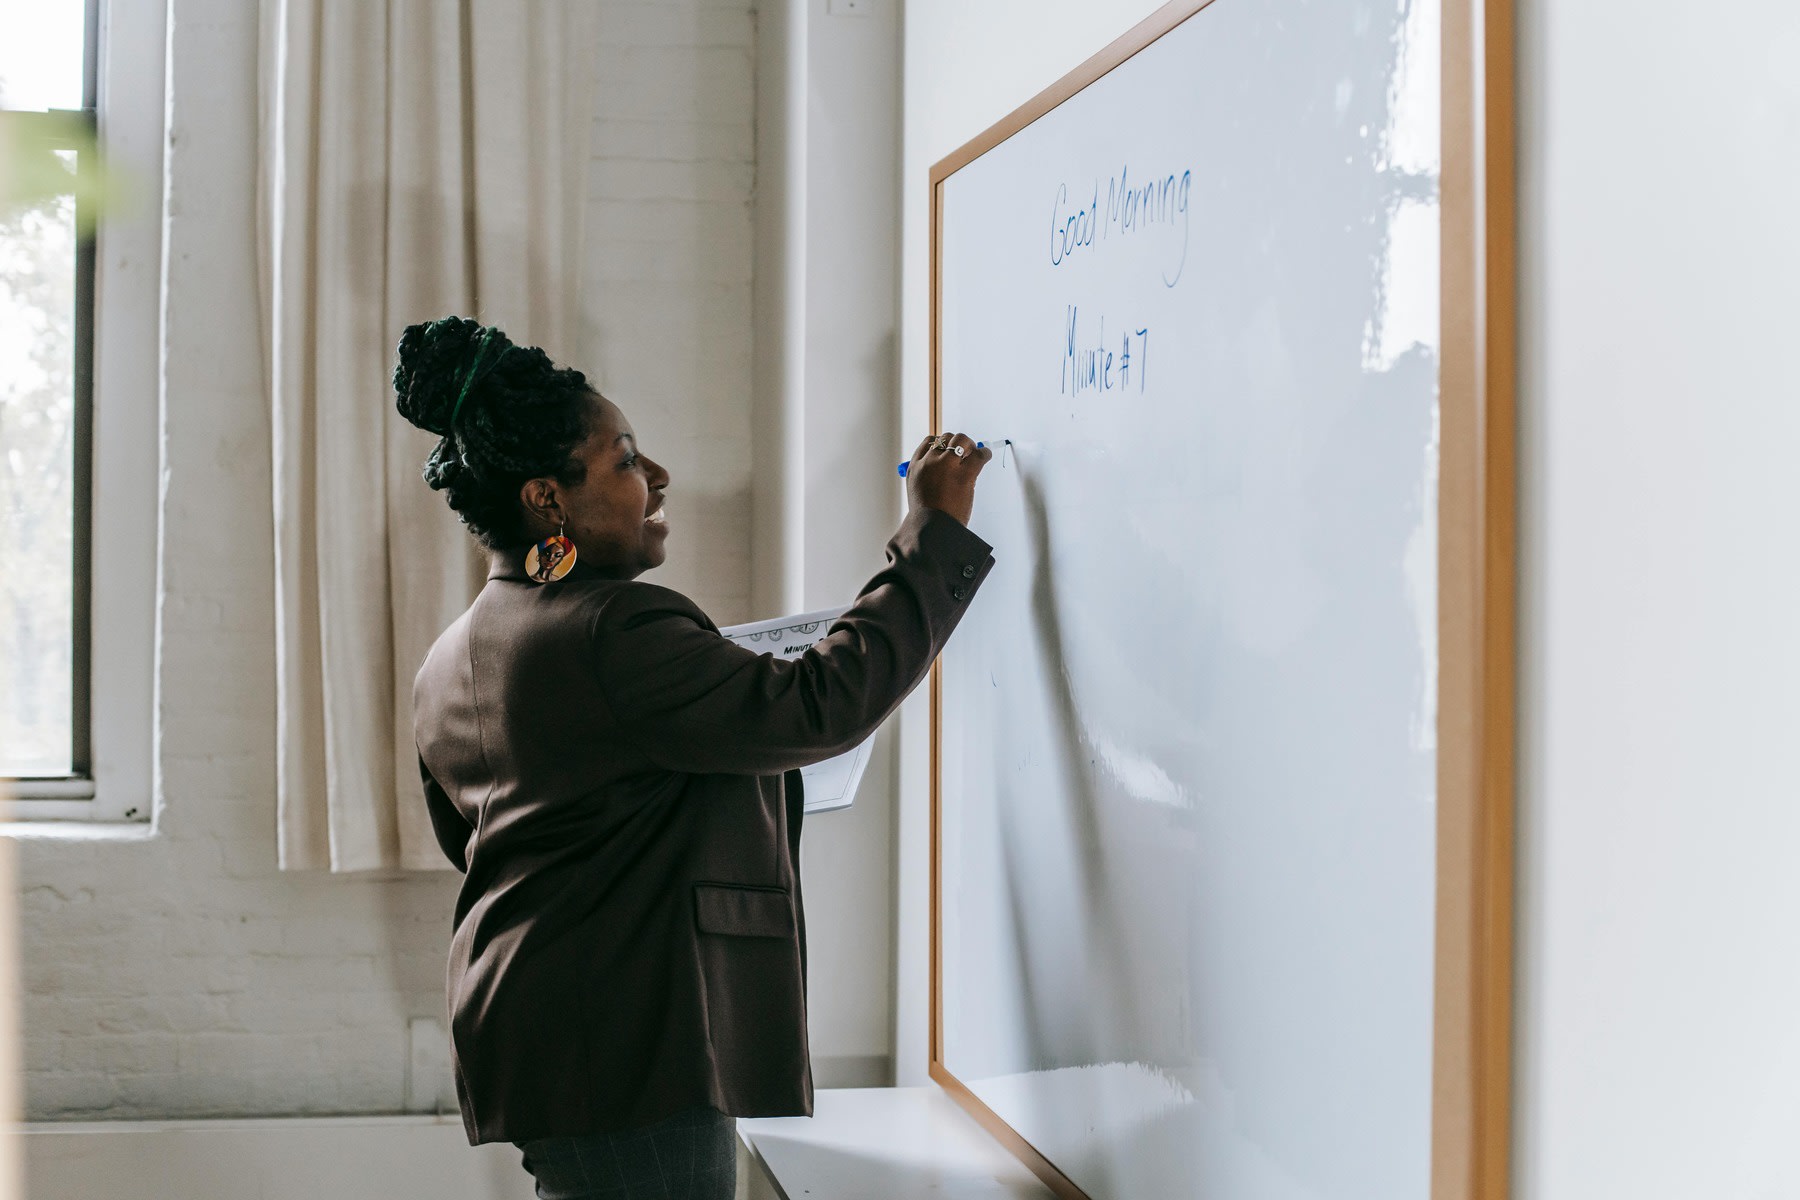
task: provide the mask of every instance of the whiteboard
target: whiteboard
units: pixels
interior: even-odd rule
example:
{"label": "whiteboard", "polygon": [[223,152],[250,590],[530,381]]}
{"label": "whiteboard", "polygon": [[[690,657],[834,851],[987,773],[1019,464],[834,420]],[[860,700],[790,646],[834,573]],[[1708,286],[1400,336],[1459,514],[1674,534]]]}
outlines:
{"label": "whiteboard", "polygon": [[981,479],[971,527],[996,546],[996,565],[941,660],[937,685],[935,1072],[957,1081],[1089,1196],[1111,1200],[1422,1200],[1430,1194],[1437,647],[1439,14],[1433,1],[1216,0],[1062,103],[940,178],[935,216],[937,425],[1003,445]]}

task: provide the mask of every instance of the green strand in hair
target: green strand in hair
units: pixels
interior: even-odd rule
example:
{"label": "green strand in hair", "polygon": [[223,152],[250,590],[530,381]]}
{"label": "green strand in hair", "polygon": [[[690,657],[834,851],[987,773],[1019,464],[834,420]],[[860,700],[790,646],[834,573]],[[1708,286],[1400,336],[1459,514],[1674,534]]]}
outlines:
{"label": "green strand in hair", "polygon": [[[484,332],[476,354],[464,379],[450,417],[450,427],[454,429],[462,407],[478,375],[489,344],[497,331],[495,327],[487,327]],[[496,368],[511,346],[504,348],[493,364]]]}

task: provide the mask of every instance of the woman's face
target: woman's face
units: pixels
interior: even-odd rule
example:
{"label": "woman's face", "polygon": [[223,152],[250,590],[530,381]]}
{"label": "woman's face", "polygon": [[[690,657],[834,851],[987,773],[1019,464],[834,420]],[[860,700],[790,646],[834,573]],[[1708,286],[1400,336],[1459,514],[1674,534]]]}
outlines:
{"label": "woman's face", "polygon": [[662,506],[670,477],[665,469],[639,451],[631,425],[617,406],[596,394],[590,434],[572,453],[586,468],[586,479],[574,485],[554,480],[533,480],[526,483],[521,496],[528,510],[550,527],[541,537],[555,532],[560,519],[564,534],[575,543],[580,562],[621,578],[632,578],[665,562],[668,528]]}

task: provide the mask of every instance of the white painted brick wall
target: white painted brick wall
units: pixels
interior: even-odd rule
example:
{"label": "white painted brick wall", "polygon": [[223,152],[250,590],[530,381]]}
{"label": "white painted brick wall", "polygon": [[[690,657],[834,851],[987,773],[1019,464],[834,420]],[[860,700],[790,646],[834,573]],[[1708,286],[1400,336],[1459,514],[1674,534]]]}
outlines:
{"label": "white painted brick wall", "polygon": [[[28,1114],[36,1119],[396,1112],[405,1106],[408,1019],[442,1015],[442,968],[456,879],[448,874],[375,879],[275,872],[273,616],[268,425],[261,373],[253,234],[256,7],[236,0],[173,0],[168,291],[158,770],[164,809],[153,841],[112,843],[25,841],[20,854]],[[587,371],[629,413],[648,451],[671,467],[675,532],[661,581],[687,591],[723,622],[743,617],[748,595],[748,536],[753,30],[749,0],[604,1],[587,268]]]}
{"label": "white painted brick wall", "polygon": [[690,595],[722,625],[749,618],[752,219],[754,171],[754,23],[749,0],[661,0],[633,3],[604,0],[595,72],[597,95],[588,219],[584,370],[630,417],[644,451],[671,470],[669,561],[649,579]]}

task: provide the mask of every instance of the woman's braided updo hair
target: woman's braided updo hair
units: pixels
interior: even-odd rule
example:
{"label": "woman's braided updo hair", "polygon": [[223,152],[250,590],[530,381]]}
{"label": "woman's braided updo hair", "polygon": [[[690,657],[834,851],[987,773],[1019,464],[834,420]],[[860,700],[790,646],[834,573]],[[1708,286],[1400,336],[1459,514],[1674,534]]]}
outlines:
{"label": "woman's braided updo hair", "polygon": [[541,348],[515,346],[501,331],[458,316],[408,326],[401,337],[393,380],[398,412],[414,425],[442,437],[423,468],[423,479],[432,489],[446,491],[448,503],[474,534],[489,548],[504,549],[530,541],[519,499],[521,485],[533,478],[552,477],[569,484],[580,483],[585,468],[571,454],[587,435],[594,394],[581,371],[555,366]]}

